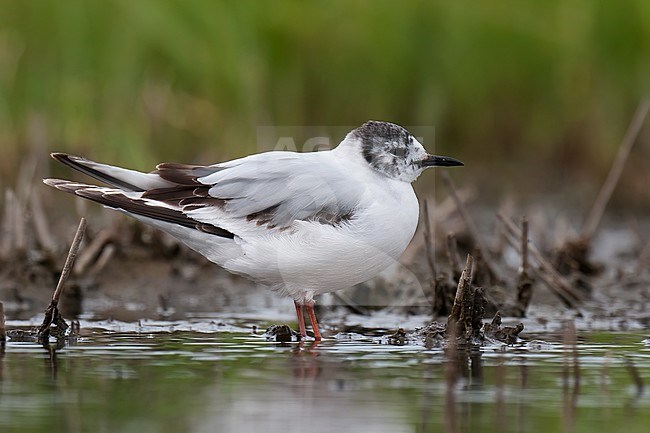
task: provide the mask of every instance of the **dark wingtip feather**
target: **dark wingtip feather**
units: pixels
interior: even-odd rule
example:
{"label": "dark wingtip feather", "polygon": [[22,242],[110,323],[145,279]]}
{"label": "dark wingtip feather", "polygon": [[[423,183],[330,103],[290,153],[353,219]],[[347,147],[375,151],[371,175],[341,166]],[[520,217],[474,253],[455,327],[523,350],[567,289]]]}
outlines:
{"label": "dark wingtip feather", "polygon": [[142,191],[142,188],[95,169],[89,166],[92,162],[82,157],[81,157],[60,152],[53,152],[49,155],[54,159],[74,169],[111,186],[121,189],[132,191]]}
{"label": "dark wingtip feather", "polygon": [[70,156],[71,155],[61,152],[51,152],[50,155],[52,158],[60,161],[60,160]]}
{"label": "dark wingtip feather", "polygon": [[79,163],[76,161],[80,160],[82,161],[85,159],[80,157],[61,152],[53,152],[49,154],[52,158],[62,163],[78,170]]}
{"label": "dark wingtip feather", "polygon": [[231,232],[218,226],[200,222],[192,219],[179,210],[164,207],[147,205],[142,199],[136,199],[123,195],[121,190],[110,190],[80,183],[58,179],[48,178],[42,180],[45,184],[60,190],[66,192],[97,202],[105,206],[124,211],[131,214],[142,216],[156,220],[167,222],[190,228],[221,237],[233,239],[235,235]]}

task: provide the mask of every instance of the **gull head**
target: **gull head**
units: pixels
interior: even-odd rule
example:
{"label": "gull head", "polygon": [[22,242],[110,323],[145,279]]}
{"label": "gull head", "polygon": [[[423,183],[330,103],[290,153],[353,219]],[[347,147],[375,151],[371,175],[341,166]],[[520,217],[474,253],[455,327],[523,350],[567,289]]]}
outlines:
{"label": "gull head", "polygon": [[416,180],[426,168],[439,166],[464,166],[462,162],[453,158],[428,154],[420,142],[404,128],[393,123],[377,121],[368,121],[348,134],[344,143],[349,143],[358,149],[366,163],[374,170],[388,177],[410,183]]}

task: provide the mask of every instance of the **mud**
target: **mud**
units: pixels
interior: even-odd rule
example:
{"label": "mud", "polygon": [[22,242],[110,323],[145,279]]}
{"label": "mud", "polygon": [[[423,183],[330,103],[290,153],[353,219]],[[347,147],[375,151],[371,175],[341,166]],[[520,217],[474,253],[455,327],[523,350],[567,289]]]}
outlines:
{"label": "mud", "polygon": [[[504,205],[500,215],[485,205],[474,209],[466,202],[464,215],[448,200],[433,205],[428,228],[423,224],[403,258],[400,269],[318,301],[319,315],[332,330],[343,329],[349,317],[360,317],[359,322],[367,328],[384,329],[389,344],[407,344],[412,341],[434,347],[443,334],[436,323],[444,323],[449,315],[459,336],[479,343],[489,338],[508,343],[516,339],[519,320],[507,319],[509,327],[502,328],[495,321],[482,328],[483,321],[499,317],[522,318],[527,329],[557,328],[568,317],[579,319],[578,326],[638,327],[650,324],[650,251],[647,243],[650,221],[636,217],[628,221],[612,219],[589,240],[580,239],[567,229],[567,220],[560,217],[550,223],[549,211],[536,207],[517,209]],[[90,218],[87,235],[60,301],[59,310],[68,321],[79,317],[135,322],[148,318],[173,320],[208,311],[223,312],[260,309],[272,320],[276,313],[268,313],[289,303],[267,290],[222,270],[166,235],[108,211],[82,211]],[[39,200],[40,211],[18,195],[12,198],[14,206],[22,207],[27,218],[17,225],[4,204],[3,237],[0,247],[0,300],[9,319],[30,319],[42,313],[49,303],[74,232],[75,215],[47,200]],[[410,315],[429,317],[430,330],[395,332],[394,323],[378,323],[381,311],[402,315],[406,324]],[[468,289],[456,300],[461,270],[461,256],[471,252],[476,258]],[[466,307],[454,312],[454,300]],[[460,190],[457,194],[460,200],[471,195]],[[42,225],[48,228],[48,240],[44,238]],[[481,222],[467,224],[467,217]],[[528,213],[526,220],[514,216]],[[473,231],[467,228],[471,225],[479,227]]]}

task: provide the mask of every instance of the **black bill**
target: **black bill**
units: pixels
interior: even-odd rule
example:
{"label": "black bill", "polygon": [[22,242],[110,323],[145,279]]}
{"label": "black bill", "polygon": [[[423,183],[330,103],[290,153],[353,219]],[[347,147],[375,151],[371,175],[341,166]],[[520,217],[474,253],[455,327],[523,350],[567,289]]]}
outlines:
{"label": "black bill", "polygon": [[427,155],[427,156],[421,163],[423,167],[429,167],[440,166],[444,167],[459,166],[464,166],[464,163],[456,159],[450,157],[442,156],[431,155]]}

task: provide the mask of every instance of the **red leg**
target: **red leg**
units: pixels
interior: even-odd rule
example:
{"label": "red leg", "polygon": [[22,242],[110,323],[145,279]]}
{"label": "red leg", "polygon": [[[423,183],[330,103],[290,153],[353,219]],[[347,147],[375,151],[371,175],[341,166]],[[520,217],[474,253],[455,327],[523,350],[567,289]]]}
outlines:
{"label": "red leg", "polygon": [[301,337],[304,338],[306,337],[306,332],[305,323],[303,315],[302,306],[298,304],[298,302],[294,300],[294,304],[296,311],[299,327]]}
{"label": "red leg", "polygon": [[322,338],[319,329],[316,317],[314,310],[314,301],[307,303],[305,306],[313,329],[314,335],[315,340],[320,341]]}

